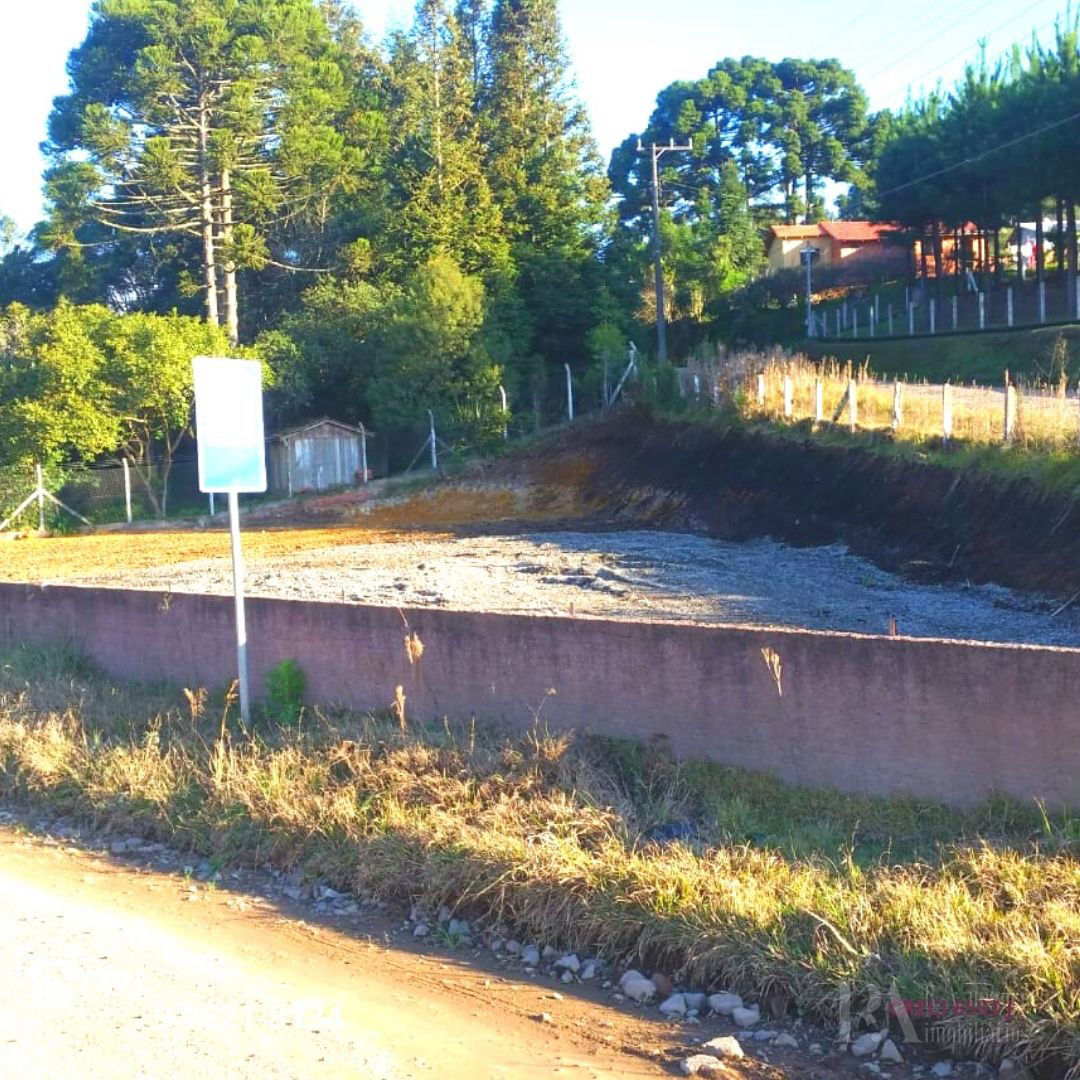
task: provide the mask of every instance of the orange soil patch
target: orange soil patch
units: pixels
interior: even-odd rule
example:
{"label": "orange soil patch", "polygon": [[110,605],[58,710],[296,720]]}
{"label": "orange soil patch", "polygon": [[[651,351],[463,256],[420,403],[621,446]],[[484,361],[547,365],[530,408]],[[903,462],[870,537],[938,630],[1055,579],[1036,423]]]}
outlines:
{"label": "orange soil patch", "polygon": [[[406,534],[412,539],[445,537],[453,526],[472,526],[508,520],[538,521],[562,518],[582,510],[570,495],[500,489],[445,488],[355,514],[338,524],[298,526],[284,518],[278,525],[273,514],[244,521],[244,553],[250,557],[272,557],[307,550],[371,542],[395,541]],[[29,536],[0,545],[0,581],[55,581],[114,570],[137,570],[208,558],[229,558],[229,531],[222,525],[186,529],[106,532],[54,537]],[[286,509],[289,517],[296,518],[292,507]]]}

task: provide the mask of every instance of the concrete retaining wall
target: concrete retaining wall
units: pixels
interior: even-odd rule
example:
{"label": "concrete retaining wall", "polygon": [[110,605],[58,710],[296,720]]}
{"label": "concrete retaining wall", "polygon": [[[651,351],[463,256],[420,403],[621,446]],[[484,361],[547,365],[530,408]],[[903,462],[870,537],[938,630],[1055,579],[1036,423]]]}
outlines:
{"label": "concrete retaining wall", "polygon": [[[253,686],[262,687],[269,668],[282,659],[296,658],[308,675],[312,698],[364,709],[386,709],[398,684],[405,686],[410,712],[494,720],[518,728],[531,724],[536,713],[549,724],[641,739],[667,739],[676,753],[773,773],[792,783],[879,794],[907,793],[963,805],[995,792],[1080,808],[1080,650],[882,638],[819,632],[421,610],[252,598],[248,610]],[[70,644],[115,676],[127,679],[164,679],[190,686],[223,684],[235,675],[231,601],[228,597],[0,583],[0,643]],[[425,645],[421,662],[410,666],[405,652],[406,620]],[[779,685],[762,650],[779,657]]]}

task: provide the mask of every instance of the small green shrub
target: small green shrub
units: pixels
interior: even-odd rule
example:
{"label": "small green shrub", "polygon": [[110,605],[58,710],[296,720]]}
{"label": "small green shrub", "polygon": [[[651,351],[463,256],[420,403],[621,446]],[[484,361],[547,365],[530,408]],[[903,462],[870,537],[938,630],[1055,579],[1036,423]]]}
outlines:
{"label": "small green shrub", "polygon": [[267,681],[266,712],[271,720],[283,726],[294,726],[299,723],[303,710],[303,705],[307,684],[306,676],[298,663],[292,659],[279,662],[268,674]]}

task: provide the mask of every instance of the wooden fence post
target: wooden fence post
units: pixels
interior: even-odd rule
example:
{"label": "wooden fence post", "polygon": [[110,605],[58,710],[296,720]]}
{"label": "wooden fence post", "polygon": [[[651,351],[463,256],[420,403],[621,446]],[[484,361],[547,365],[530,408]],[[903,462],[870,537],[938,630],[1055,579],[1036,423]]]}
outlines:
{"label": "wooden fence post", "polygon": [[790,375],[785,375],[783,379],[783,414],[785,419],[790,420],[793,415],[793,382]]}
{"label": "wooden fence post", "polygon": [[824,420],[824,389],[823,382],[820,378],[815,380],[814,395],[814,420],[815,424],[821,424]]}
{"label": "wooden fence post", "polygon": [[858,338],[858,307],[852,307],[852,337],[856,339]]}
{"label": "wooden fence post", "polygon": [[874,312],[874,322],[876,323],[880,322],[880,295],[876,293],[873,300]]}
{"label": "wooden fence post", "polygon": [[869,336],[873,339],[876,335],[876,318],[874,309],[870,308],[868,312],[869,328]]}
{"label": "wooden fence post", "polygon": [[979,290],[978,297],[978,310],[979,330],[985,330],[986,313],[985,293]]}
{"label": "wooden fence post", "polygon": [[953,431],[953,409],[952,388],[950,384],[946,382],[942,389],[943,425],[943,438],[946,443],[951,439]]}
{"label": "wooden fence post", "polygon": [[1074,317],[1080,321],[1080,275],[1078,275],[1075,282],[1074,311]]}
{"label": "wooden fence post", "polygon": [[936,333],[936,299],[931,297],[929,301],[929,330],[932,335]]}
{"label": "wooden fence post", "polygon": [[1012,328],[1014,324],[1014,299],[1012,286],[1008,286],[1006,293],[1006,315],[1007,327]]}
{"label": "wooden fence post", "polygon": [[854,433],[857,427],[858,414],[857,409],[857,382],[855,378],[850,378],[848,390],[849,402],[849,418],[850,430]]}
{"label": "wooden fence post", "polygon": [[954,295],[951,299],[952,329],[955,332],[958,328],[958,297]]}
{"label": "wooden fence post", "polygon": [[1039,318],[1040,324],[1046,324],[1046,294],[1045,281],[1038,282],[1038,296]]}
{"label": "wooden fence post", "polygon": [[903,392],[902,383],[897,379],[894,384],[893,403],[892,426],[894,431],[899,431],[902,424],[903,402]]}
{"label": "wooden fence post", "polygon": [[45,525],[45,501],[42,466],[39,464],[35,464],[37,505],[38,505],[39,531],[44,533]]}
{"label": "wooden fence post", "polygon": [[838,307],[835,311],[836,336],[838,339],[841,335],[841,309]]}
{"label": "wooden fence post", "polygon": [[1017,412],[1016,387],[1010,382],[1006,387],[1004,441],[1008,444],[1014,440]]}
{"label": "wooden fence post", "polygon": [[893,335],[893,306],[891,302],[887,305],[888,330],[888,334],[891,338]]}
{"label": "wooden fence post", "polygon": [[908,330],[909,336],[914,336],[914,304],[909,304],[907,309],[908,313]]}
{"label": "wooden fence post", "polygon": [[764,373],[759,373],[757,377],[757,402],[758,406],[763,408],[765,404],[766,392],[766,382]]}

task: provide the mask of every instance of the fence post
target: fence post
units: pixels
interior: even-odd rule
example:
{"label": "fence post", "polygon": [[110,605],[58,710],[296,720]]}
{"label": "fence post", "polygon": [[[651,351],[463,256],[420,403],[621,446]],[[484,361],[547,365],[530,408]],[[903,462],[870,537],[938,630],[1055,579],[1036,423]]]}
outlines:
{"label": "fence post", "polygon": [[985,330],[986,312],[985,293],[979,290],[978,297],[978,308],[979,330]]}
{"label": "fence post", "polygon": [[914,304],[909,304],[907,309],[908,313],[908,324],[909,336],[914,336]]}
{"label": "fence post", "polygon": [[1080,275],[1078,275],[1075,284],[1074,309],[1074,317],[1080,321]]}
{"label": "fence post", "polygon": [[848,324],[848,307],[846,299],[842,305],[842,316],[843,327],[846,331]]}
{"label": "fence post", "polygon": [[888,336],[892,337],[894,332],[893,327],[893,304],[890,302],[887,306],[888,332]]}
{"label": "fence post", "polygon": [[438,467],[437,440],[433,410],[428,410],[430,426],[430,437],[431,466],[433,471],[437,471]]}
{"label": "fence post", "polygon": [[893,403],[892,426],[894,431],[899,431],[902,425],[903,403],[903,390],[902,383],[897,379],[894,384]]}
{"label": "fence post", "polygon": [[1012,442],[1015,434],[1017,408],[1016,387],[1010,383],[1006,386],[1005,409],[1005,421],[1004,440],[1007,444]]}
{"label": "fence post", "polygon": [[35,464],[36,484],[36,492],[38,508],[39,526],[39,531],[44,532],[45,524],[44,514],[45,508],[45,501],[42,468],[40,464]]}
{"label": "fence post", "polygon": [[929,301],[929,330],[932,335],[936,333],[936,298],[931,297]]}
{"label": "fence post", "polygon": [[757,402],[758,406],[763,408],[765,404],[766,392],[766,382],[764,373],[759,373],[757,377]]}
{"label": "fence post", "polygon": [[815,380],[814,395],[814,423],[821,424],[824,420],[824,389],[823,382],[820,378]]}
{"label": "fence post", "polygon": [[874,311],[874,322],[876,323],[880,322],[880,294],[875,294],[873,299]]}
{"label": "fence post", "polygon": [[1014,324],[1014,299],[1012,286],[1008,286],[1006,293],[1006,309],[1007,327],[1012,328]]}
{"label": "fence post", "polygon": [[369,474],[367,448],[367,435],[366,428],[362,422],[360,425],[361,447],[361,459],[362,481],[365,485],[369,483],[370,478]]}
{"label": "fence post", "polygon": [[839,338],[841,334],[841,311],[838,306],[835,310],[836,337]]}
{"label": "fence post", "polygon": [[122,462],[125,499],[126,519],[127,523],[131,524],[133,519],[132,514],[130,471],[126,457]]}
{"label": "fence post", "polygon": [[1038,294],[1039,320],[1040,324],[1046,324],[1046,296],[1045,281],[1038,282]]}
{"label": "fence post", "polygon": [[793,382],[790,375],[783,376],[783,414],[785,419],[790,420],[793,415]]}
{"label": "fence post", "polygon": [[869,336],[873,339],[876,335],[876,317],[874,309],[870,308],[868,312],[869,330]]}
{"label": "fence post", "polygon": [[849,417],[850,429],[853,433],[856,431],[858,415],[857,408],[857,382],[855,378],[850,378],[848,391],[849,399]]}
{"label": "fence post", "polygon": [[852,307],[852,337],[857,340],[858,337],[858,311],[857,307]]}
{"label": "fence post", "polygon": [[953,430],[953,411],[952,388],[950,384],[946,382],[943,387],[942,391],[943,421],[943,438],[946,443],[951,439]]}
{"label": "fence post", "polygon": [[958,328],[958,298],[955,294],[951,299],[952,329],[955,332]]}
{"label": "fence post", "polygon": [[564,366],[566,374],[568,418],[572,422],[574,418],[573,389],[572,384],[571,369],[569,363],[565,363]]}

